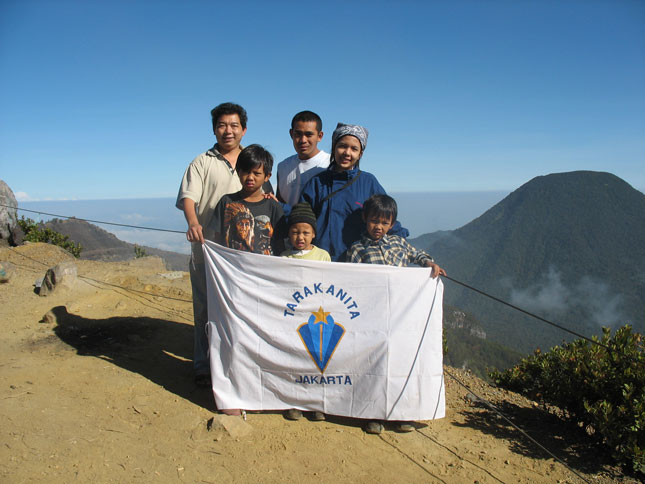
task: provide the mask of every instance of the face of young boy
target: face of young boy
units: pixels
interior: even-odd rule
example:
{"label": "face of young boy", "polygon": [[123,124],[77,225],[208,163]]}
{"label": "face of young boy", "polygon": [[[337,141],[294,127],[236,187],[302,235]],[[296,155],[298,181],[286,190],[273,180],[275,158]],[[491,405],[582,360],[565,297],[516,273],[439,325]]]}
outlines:
{"label": "face of young boy", "polygon": [[292,246],[298,250],[311,250],[312,246],[311,244],[315,234],[313,227],[307,223],[297,223],[290,226],[288,233],[288,236]]}
{"label": "face of young boy", "polygon": [[266,175],[264,172],[264,168],[262,164],[249,171],[239,171],[238,174],[242,187],[243,193],[247,196],[256,194],[262,189],[262,185],[268,180],[270,175]]}
{"label": "face of young boy", "polygon": [[334,152],[336,166],[339,171],[346,171],[352,169],[361,158],[362,152],[361,144],[357,138],[351,135],[346,135],[339,139],[336,144]]}
{"label": "face of young boy", "polygon": [[317,130],[317,123],[314,121],[298,121],[290,131],[290,135],[292,139],[294,148],[301,160],[306,160],[311,158],[316,155],[319,151],[317,144],[322,140],[323,132]]}
{"label": "face of young boy", "polygon": [[380,240],[393,226],[392,216],[388,217],[382,216],[384,215],[369,214],[365,219],[368,235],[369,233],[370,238],[376,241]]}

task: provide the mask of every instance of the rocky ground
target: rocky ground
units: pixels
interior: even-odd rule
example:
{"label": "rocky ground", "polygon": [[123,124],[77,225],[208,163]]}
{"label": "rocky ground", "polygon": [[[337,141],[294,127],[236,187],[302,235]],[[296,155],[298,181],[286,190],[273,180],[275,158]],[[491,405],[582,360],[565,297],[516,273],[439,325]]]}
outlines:
{"label": "rocky ground", "polygon": [[[41,243],[0,249],[0,262],[10,267],[10,281],[0,285],[0,415],[0,480],[4,483],[48,482],[52,483],[89,482],[283,483],[287,482],[384,483],[592,483],[638,482],[611,466],[605,452],[594,449],[581,430],[567,425],[520,395],[493,388],[465,371],[446,367],[446,419],[418,423],[415,433],[399,434],[389,427],[381,436],[365,435],[359,421],[334,416],[323,422],[287,421],[278,413],[249,414],[247,419],[218,415],[210,391],[194,387],[190,362],[192,338],[190,288],[187,273],[166,270],[161,260],[153,257],[118,263],[75,260],[79,277],[70,287],[60,286],[45,298],[35,293],[34,284],[50,267],[73,258],[59,248]],[[570,467],[549,456],[474,396],[487,399]]]}

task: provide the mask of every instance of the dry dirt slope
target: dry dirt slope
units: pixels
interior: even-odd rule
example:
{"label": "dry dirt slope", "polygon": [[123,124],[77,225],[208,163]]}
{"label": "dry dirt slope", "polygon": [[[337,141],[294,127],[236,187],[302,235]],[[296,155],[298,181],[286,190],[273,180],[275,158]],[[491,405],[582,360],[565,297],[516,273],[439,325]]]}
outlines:
{"label": "dry dirt slope", "polygon": [[[0,419],[0,481],[4,483],[43,482],[55,483],[90,482],[279,483],[291,482],[378,483],[570,483],[583,482],[564,466],[521,438],[520,434],[467,396],[468,391],[447,377],[447,418],[420,423],[416,432],[401,435],[390,429],[380,436],[364,435],[357,420],[330,417],[327,422],[286,422],[279,413],[250,414],[247,421],[217,415],[210,392],[194,388],[191,377],[191,322],[190,287],[186,273],[167,272],[158,258],[146,258],[124,263],[76,261],[81,278],[72,288],[63,288],[44,298],[34,293],[34,280],[44,275],[45,269],[71,257],[58,248],[38,243],[11,249],[0,249],[0,261],[12,263],[15,271],[10,282],[0,285]],[[521,397],[492,388],[465,372],[446,368],[475,392],[500,406],[591,483],[636,482],[607,467],[605,458],[574,439],[576,434]],[[57,322],[38,322],[48,311]]]}

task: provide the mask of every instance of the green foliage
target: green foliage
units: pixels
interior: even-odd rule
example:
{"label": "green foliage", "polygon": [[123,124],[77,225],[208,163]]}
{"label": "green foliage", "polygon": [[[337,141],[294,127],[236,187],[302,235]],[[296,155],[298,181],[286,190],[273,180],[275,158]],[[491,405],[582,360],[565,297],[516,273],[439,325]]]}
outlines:
{"label": "green foliage", "polygon": [[140,246],[136,244],[135,243],[134,248],[135,258],[140,258],[145,257],[148,255],[146,250]]}
{"label": "green foliage", "polygon": [[529,395],[544,402],[560,407],[572,419],[590,429],[610,450],[613,456],[620,464],[630,467],[635,471],[645,474],[645,351],[642,335],[633,332],[628,324],[617,330],[612,338],[609,329],[603,327],[603,337],[599,342],[605,347],[580,339],[543,353],[539,349],[531,356],[524,359],[516,366],[502,372],[491,372],[490,376],[500,386]]}
{"label": "green foliage", "polygon": [[25,240],[32,242],[40,242],[49,243],[60,247],[68,251],[76,258],[80,257],[82,251],[82,247],[80,243],[74,243],[73,241],[69,241],[69,237],[61,234],[36,222],[29,218],[22,216],[18,223],[25,235]]}

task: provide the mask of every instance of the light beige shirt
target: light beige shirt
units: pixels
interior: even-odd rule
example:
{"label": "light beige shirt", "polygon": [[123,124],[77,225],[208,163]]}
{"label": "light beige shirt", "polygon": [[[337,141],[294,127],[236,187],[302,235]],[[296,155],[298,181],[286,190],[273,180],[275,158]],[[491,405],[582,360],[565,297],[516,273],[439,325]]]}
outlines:
{"label": "light beige shirt", "polygon": [[[196,157],[188,166],[183,176],[176,202],[176,208],[183,210],[183,199],[188,198],[196,202],[196,212],[198,220],[203,230],[204,239],[213,240],[214,234],[208,227],[216,206],[223,195],[239,191],[242,187],[237,174],[228,162],[215,147]],[[202,245],[198,242],[192,244],[193,255],[196,261],[203,262]]]}

